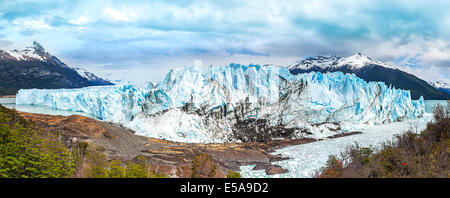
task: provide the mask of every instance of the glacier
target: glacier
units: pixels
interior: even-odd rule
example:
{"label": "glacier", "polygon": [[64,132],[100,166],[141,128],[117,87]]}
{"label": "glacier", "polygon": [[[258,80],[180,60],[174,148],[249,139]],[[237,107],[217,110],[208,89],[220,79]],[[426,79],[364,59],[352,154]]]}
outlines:
{"label": "glacier", "polygon": [[166,74],[165,78],[156,84],[149,83],[147,87],[139,87],[129,83],[119,85],[73,89],[20,89],[16,97],[16,104],[42,105],[57,109],[78,111],[92,114],[102,120],[121,124],[135,131],[139,135],[175,141],[200,143],[238,141],[261,141],[280,138],[300,138],[304,137],[321,138],[341,132],[353,130],[353,126],[366,125],[373,125],[407,120],[424,116],[424,102],[422,97],[417,101],[412,101],[409,91],[390,87],[381,82],[367,82],[353,75],[337,72],[324,74],[315,72],[293,75],[285,67],[230,64],[225,66],[189,66],[172,70]]}
{"label": "glacier", "polygon": [[74,89],[21,89],[16,96],[16,104],[23,105],[42,105],[56,109],[74,111],[88,113],[102,120],[118,123],[126,122],[131,120],[133,115],[138,114],[146,96],[147,92],[142,89],[130,84],[121,84],[123,85],[111,86],[99,86]]}

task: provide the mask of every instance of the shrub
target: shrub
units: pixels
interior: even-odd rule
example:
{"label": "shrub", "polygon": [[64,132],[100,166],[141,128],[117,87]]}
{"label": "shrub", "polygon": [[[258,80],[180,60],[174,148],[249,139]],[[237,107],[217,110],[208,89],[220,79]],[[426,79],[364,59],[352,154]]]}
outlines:
{"label": "shrub", "polygon": [[[448,153],[450,146],[450,121],[449,106],[445,111],[442,106],[438,105],[433,112],[434,121],[428,123],[426,129],[419,134],[414,133],[413,130],[408,131],[401,135],[396,136],[396,140],[391,142],[387,142],[381,146],[381,148],[376,154],[372,149],[366,148],[362,148],[357,145],[349,147],[341,155],[340,161],[335,156],[331,156],[325,167],[320,170],[315,177],[444,177],[449,177],[449,172],[450,168],[448,158]],[[342,167],[342,161],[346,163]]]}
{"label": "shrub", "polygon": [[206,154],[207,153],[202,153],[194,158],[192,161],[192,178],[201,178],[214,177],[216,174],[217,165],[214,163],[210,155]]}
{"label": "shrub", "polygon": [[239,172],[231,170],[229,170],[227,174],[227,178],[241,178],[241,174]]}
{"label": "shrub", "polygon": [[116,159],[117,160],[112,160],[109,164],[108,177],[111,178],[126,178],[126,168],[122,166],[122,162],[120,160]]}
{"label": "shrub", "polygon": [[82,167],[83,163],[88,152],[88,150],[89,144],[85,142],[79,142],[73,146],[71,152],[73,156],[75,164],[75,171],[78,172],[79,172]]}
{"label": "shrub", "polygon": [[129,178],[148,178],[149,175],[145,165],[143,164],[138,164],[129,162],[127,165],[126,170],[126,177]]}
{"label": "shrub", "polygon": [[344,170],[343,167],[342,162],[338,160],[336,156],[332,155],[331,155],[327,161],[326,166],[326,167],[321,170],[321,175],[318,177],[338,177],[342,176]]}
{"label": "shrub", "polygon": [[106,156],[102,153],[97,152],[95,149],[90,149],[87,154],[87,162],[88,166],[86,170],[85,177],[94,178],[105,178],[108,176],[108,172],[107,165]]}

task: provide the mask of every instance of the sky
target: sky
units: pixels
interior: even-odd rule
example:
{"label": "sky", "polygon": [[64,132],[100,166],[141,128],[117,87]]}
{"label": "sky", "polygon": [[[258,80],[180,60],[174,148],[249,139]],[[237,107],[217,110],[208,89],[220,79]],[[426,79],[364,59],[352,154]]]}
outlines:
{"label": "sky", "polygon": [[377,60],[383,61],[428,81],[443,81],[450,84],[450,1],[446,0],[344,0],[312,0],[306,1],[272,0],[150,0],[104,0],[100,1],[92,0],[0,0],[0,49],[22,49],[36,40],[50,53],[56,56],[70,66],[84,68],[100,76],[114,80],[145,81],[158,82],[171,69],[201,63],[205,65],[225,65],[231,63],[289,65],[308,56],[327,55],[348,56],[358,52]]}

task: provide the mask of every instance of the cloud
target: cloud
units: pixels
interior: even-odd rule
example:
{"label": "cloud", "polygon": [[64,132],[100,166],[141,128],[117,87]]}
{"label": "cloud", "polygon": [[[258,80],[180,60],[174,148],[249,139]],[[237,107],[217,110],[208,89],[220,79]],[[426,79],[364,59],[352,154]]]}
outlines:
{"label": "cloud", "polygon": [[21,25],[26,28],[29,29],[34,30],[47,29],[51,29],[51,26],[44,21],[43,19],[38,19],[40,20],[26,20],[19,22],[13,22],[17,25]]}
{"label": "cloud", "polygon": [[269,54],[261,53],[253,51],[249,49],[244,48],[240,48],[236,49],[237,48],[232,48],[230,49],[229,49],[224,50],[232,56],[234,54],[239,54],[255,56],[269,56]]}
{"label": "cloud", "polygon": [[70,22],[71,21],[73,20],[68,21],[68,20],[62,17],[58,16],[48,16],[44,18],[45,22],[52,27],[59,27],[75,25]]}
{"label": "cloud", "polygon": [[17,0],[13,1],[0,1],[0,7],[2,8],[0,11],[0,20],[13,21],[17,19],[30,17],[41,16],[53,11],[58,10],[63,10],[65,11],[70,10],[80,2],[77,0],[66,1],[56,0],[42,0],[38,1],[28,0]]}
{"label": "cloud", "polygon": [[137,0],[127,1],[111,0],[99,1],[89,0],[67,1],[52,0],[34,1],[0,1],[0,28],[0,33],[6,40],[13,41],[15,45],[27,45],[30,40],[38,40],[55,54],[77,66],[107,64],[103,69],[108,70],[146,68],[146,70],[165,71],[169,67],[183,66],[197,59],[202,59],[204,64],[227,64],[231,62],[287,65],[302,57],[318,55],[329,55],[346,56],[357,52],[361,52],[373,58],[392,63],[405,68],[417,75],[429,68],[433,68],[432,72],[448,72],[450,56],[450,24],[449,1],[389,0],[303,1],[236,0],[224,1],[214,1],[204,0],[196,1],[174,0],[170,1],[158,0],[151,1]]}
{"label": "cloud", "polygon": [[82,16],[76,19],[69,20],[69,23],[76,25],[84,25],[88,23],[89,21],[88,17],[86,16]]}
{"label": "cloud", "polygon": [[[13,44],[12,43],[12,42],[8,40],[0,39],[0,46],[1,48],[5,48]],[[0,37],[1,38],[2,38],[1,34]]]}
{"label": "cloud", "polygon": [[132,12],[121,11],[111,8],[106,8],[103,10],[103,14],[109,17],[111,17],[112,20],[117,21],[127,22],[131,20],[136,17],[136,14]]}

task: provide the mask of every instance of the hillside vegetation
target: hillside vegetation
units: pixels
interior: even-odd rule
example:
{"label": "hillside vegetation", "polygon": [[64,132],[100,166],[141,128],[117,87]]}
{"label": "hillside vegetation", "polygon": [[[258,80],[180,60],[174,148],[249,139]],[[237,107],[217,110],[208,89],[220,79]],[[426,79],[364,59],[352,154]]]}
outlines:
{"label": "hillside vegetation", "polygon": [[403,134],[396,137],[396,141],[386,142],[376,153],[375,149],[362,147],[355,145],[348,148],[339,157],[335,156],[330,156],[326,166],[321,169],[316,175],[316,177],[327,178],[355,177],[368,178],[415,177],[415,178],[436,177],[446,178],[450,177],[450,165],[448,160],[450,149],[450,117],[449,104],[445,110],[442,106],[438,105],[434,110],[434,121],[428,123],[426,129],[420,133],[416,133],[411,129]]}
{"label": "hillside vegetation", "polygon": [[65,145],[63,139],[63,134],[57,131],[47,132],[38,129],[32,121],[24,119],[16,111],[4,107],[0,104],[0,178],[57,178],[80,177],[111,178],[132,178],[167,177],[157,173],[148,166],[142,156],[138,156],[134,162],[128,161],[124,162],[117,159],[108,162],[103,153],[98,151],[103,149],[84,142],[80,142],[75,145],[70,147]]}
{"label": "hillside vegetation", "polygon": [[57,134],[44,133],[35,129],[33,123],[19,116],[14,110],[10,110],[0,105],[0,177],[26,178],[35,177],[69,177],[73,175],[75,168],[75,164],[73,156],[58,138]]}

